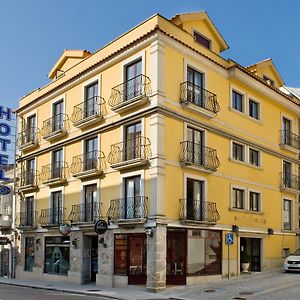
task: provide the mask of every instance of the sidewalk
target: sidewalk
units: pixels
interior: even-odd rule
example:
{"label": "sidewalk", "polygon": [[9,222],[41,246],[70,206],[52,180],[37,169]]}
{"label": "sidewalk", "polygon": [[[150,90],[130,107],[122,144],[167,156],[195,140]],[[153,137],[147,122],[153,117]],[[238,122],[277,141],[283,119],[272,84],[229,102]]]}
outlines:
{"label": "sidewalk", "polygon": [[55,283],[39,281],[33,281],[14,279],[4,278],[0,277],[0,285],[4,284],[49,290],[94,296],[104,297],[112,299],[131,300],[178,299],[198,299],[209,296],[210,299],[214,298],[211,292],[216,291],[222,291],[223,296],[230,292],[231,293],[238,293],[238,289],[252,288],[257,287],[258,282],[262,282],[282,273],[280,270],[271,270],[258,273],[243,275],[237,278],[217,280],[217,281],[203,283],[191,286],[171,286],[159,293],[148,292],[144,286],[130,286],[126,288],[109,288],[97,286],[93,283],[82,285],[63,283]]}

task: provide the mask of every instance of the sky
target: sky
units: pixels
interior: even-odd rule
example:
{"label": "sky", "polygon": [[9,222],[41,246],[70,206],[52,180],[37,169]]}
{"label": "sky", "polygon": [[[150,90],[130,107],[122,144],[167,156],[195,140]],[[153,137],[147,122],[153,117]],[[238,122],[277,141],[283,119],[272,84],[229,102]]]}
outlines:
{"label": "sky", "polygon": [[84,49],[93,52],[99,49],[120,35],[156,13],[168,18],[180,13],[192,12],[206,10],[228,44],[230,48],[221,54],[225,58],[230,58],[245,66],[249,65],[267,58],[271,57],[286,85],[300,87],[300,33],[299,0],[126,0],[16,0],[0,0],[0,105],[17,109],[19,99],[23,96],[35,89],[49,83],[47,75],[65,49]]}

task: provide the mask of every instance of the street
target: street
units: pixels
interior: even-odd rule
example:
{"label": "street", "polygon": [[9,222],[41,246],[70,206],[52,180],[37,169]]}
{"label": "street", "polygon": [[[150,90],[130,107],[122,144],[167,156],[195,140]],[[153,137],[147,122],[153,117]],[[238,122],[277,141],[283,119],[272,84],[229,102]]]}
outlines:
{"label": "street", "polygon": [[67,300],[101,300],[112,299],[110,298],[96,296],[92,296],[76,294],[68,293],[64,292],[47,290],[31,288],[27,288],[2,284],[0,286],[0,300],[31,300],[35,299],[42,300],[58,300],[62,299]]}

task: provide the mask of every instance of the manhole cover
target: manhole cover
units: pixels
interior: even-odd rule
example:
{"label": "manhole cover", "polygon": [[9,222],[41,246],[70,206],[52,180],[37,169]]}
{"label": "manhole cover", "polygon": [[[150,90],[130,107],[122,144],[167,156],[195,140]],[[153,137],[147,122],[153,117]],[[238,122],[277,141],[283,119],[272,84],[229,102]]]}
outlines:
{"label": "manhole cover", "polygon": [[238,294],[243,295],[251,295],[255,293],[248,291],[243,291],[245,292],[241,292]]}
{"label": "manhole cover", "polygon": [[204,289],[203,292],[209,293],[217,291],[214,289]]}
{"label": "manhole cover", "polygon": [[89,289],[86,291],[91,292],[97,292],[102,290],[96,289]]}

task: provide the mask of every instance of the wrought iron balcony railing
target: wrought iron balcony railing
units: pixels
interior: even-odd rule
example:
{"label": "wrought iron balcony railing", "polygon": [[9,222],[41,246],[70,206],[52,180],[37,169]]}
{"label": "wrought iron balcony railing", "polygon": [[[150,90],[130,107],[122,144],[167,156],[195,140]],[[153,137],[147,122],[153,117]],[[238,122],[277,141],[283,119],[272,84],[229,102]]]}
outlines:
{"label": "wrought iron balcony railing", "polygon": [[291,189],[299,191],[300,189],[300,178],[299,176],[284,172],[282,173],[281,174],[281,188],[286,189]]}
{"label": "wrought iron balcony railing", "polygon": [[17,142],[19,148],[24,148],[29,145],[34,145],[38,143],[39,133],[39,129],[35,127],[30,127],[18,133],[18,137]]}
{"label": "wrought iron balcony railing", "polygon": [[68,165],[67,163],[62,161],[58,161],[58,162],[51,164],[43,166],[40,174],[40,178],[42,181],[44,183],[48,181],[57,180],[66,180],[68,176]]}
{"label": "wrought iron balcony railing", "polygon": [[180,143],[181,145],[180,162],[183,164],[187,165],[192,164],[200,166],[210,171],[216,171],[219,166],[220,166],[220,162],[217,156],[217,152],[215,149],[203,146],[199,144],[195,143],[191,141],[185,141]]}
{"label": "wrought iron balcony railing", "polygon": [[18,227],[36,227],[36,223],[38,212],[36,211],[24,211],[26,212],[21,212],[17,214],[17,218],[16,222]]}
{"label": "wrought iron balcony railing", "polygon": [[44,121],[43,122],[43,126],[41,130],[41,133],[44,138],[46,138],[51,135],[58,132],[58,133],[61,132],[67,131],[69,126],[69,119],[68,115],[61,113],[60,113]]}
{"label": "wrought iron balcony railing", "polygon": [[20,180],[20,188],[29,187],[39,186],[38,185],[38,180],[39,178],[38,173],[36,170],[32,169],[33,170],[25,170],[21,173]]}
{"label": "wrought iron balcony railing", "polygon": [[117,144],[111,145],[111,150],[107,158],[110,164],[114,165],[115,164],[124,163],[128,161],[138,159],[145,160],[149,160],[151,153],[151,144],[149,139],[141,136],[136,137]]}
{"label": "wrought iron balcony railing", "polygon": [[128,197],[119,199],[111,200],[109,210],[108,208],[107,217],[108,217],[112,220],[131,219],[142,219],[147,218],[148,214],[148,197],[142,196],[136,196],[134,197]]}
{"label": "wrought iron balcony railing", "polygon": [[214,113],[218,113],[220,111],[220,107],[218,102],[217,101],[217,95],[207,90],[188,81],[181,83],[180,88],[181,94],[180,98],[181,102],[186,104],[191,103],[203,108],[209,111]]}
{"label": "wrought iron balcony railing", "polygon": [[70,172],[73,174],[77,174],[86,172],[91,171],[93,171],[98,172],[96,171],[104,172],[106,168],[106,164],[105,157],[104,153],[101,151],[92,151],[85,154],[76,156],[73,157],[72,163],[70,167]]}
{"label": "wrought iron balcony railing", "polygon": [[43,226],[48,225],[59,225],[60,223],[64,223],[65,219],[65,208],[63,207],[58,207],[60,208],[55,208],[43,209],[41,210],[38,222]]}
{"label": "wrought iron balcony railing", "polygon": [[216,203],[212,202],[197,200],[189,198],[183,198],[185,199],[181,199],[181,204],[182,202],[180,213],[180,219],[185,221],[189,220],[190,221],[198,221],[212,223],[216,223],[220,218],[216,205]]}
{"label": "wrought iron balcony railing", "polygon": [[100,202],[87,202],[84,204],[72,205],[72,209],[68,219],[71,223],[87,223],[96,221],[101,216],[100,209]]}
{"label": "wrought iron balcony railing", "polygon": [[289,131],[285,130],[281,130],[280,132],[281,140],[281,145],[286,145],[298,150],[300,150],[300,137],[297,135]]}
{"label": "wrought iron balcony railing", "polygon": [[113,88],[112,89],[112,93],[108,102],[112,109],[115,109],[130,102],[132,100],[134,100],[139,97],[146,97],[150,95],[151,91],[151,83],[150,78],[144,75],[139,75]]}
{"label": "wrought iron balcony railing", "polygon": [[74,107],[73,112],[71,118],[71,120],[74,124],[76,127],[76,124],[82,123],[87,120],[94,117],[101,117],[106,114],[105,100],[102,97],[96,96],[93,97],[75,106]]}

